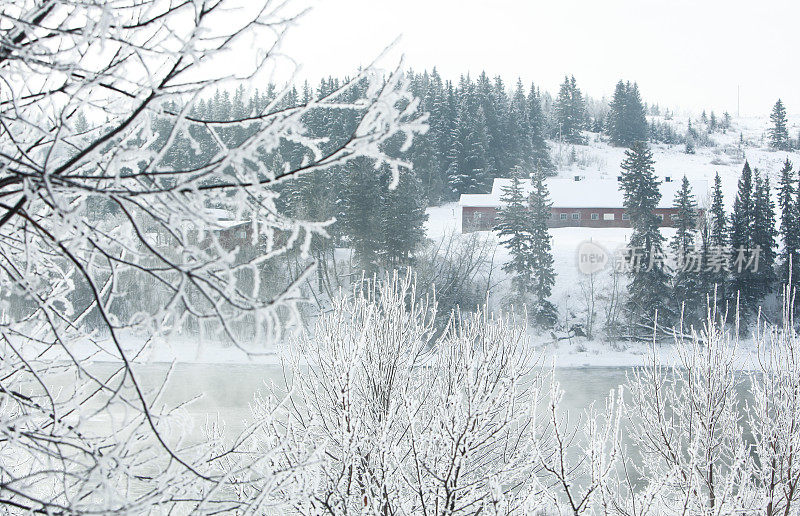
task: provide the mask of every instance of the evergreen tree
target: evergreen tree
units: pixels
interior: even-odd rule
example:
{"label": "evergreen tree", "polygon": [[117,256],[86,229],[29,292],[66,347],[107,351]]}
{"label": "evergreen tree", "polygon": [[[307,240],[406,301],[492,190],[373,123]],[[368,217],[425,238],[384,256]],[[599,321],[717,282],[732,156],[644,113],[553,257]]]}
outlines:
{"label": "evergreen tree", "polygon": [[673,299],[676,303],[675,310],[678,314],[683,311],[685,321],[691,323],[700,322],[701,310],[704,292],[702,292],[699,267],[704,265],[695,261],[700,256],[696,247],[697,227],[697,205],[688,180],[684,175],[680,189],[675,196],[674,205],[676,212],[675,227],[676,231],[670,245],[676,261],[676,273],[673,279]]}
{"label": "evergreen tree", "polygon": [[781,100],[779,98],[773,108],[770,118],[773,125],[769,130],[769,137],[770,145],[773,149],[782,150],[790,150],[788,128],[786,110]]}
{"label": "evergreen tree", "polygon": [[[426,183],[426,176],[422,175],[421,178],[424,182],[424,186],[428,194],[429,202],[439,201],[449,196],[449,189],[447,185],[447,171],[449,167],[449,153],[452,146],[451,140],[454,123],[454,115],[451,111],[449,99],[449,82],[446,86],[442,81],[435,67],[430,78],[431,99],[429,131],[424,138],[431,142],[434,156],[431,157],[431,166],[435,167]],[[414,140],[415,146],[418,139]]]}
{"label": "evergreen tree", "polygon": [[619,146],[625,146],[627,143],[625,132],[624,114],[626,109],[627,95],[624,82],[621,79],[616,85],[612,102],[611,102],[606,124],[606,131],[610,138],[612,145]]}
{"label": "evergreen tree", "polygon": [[499,116],[507,111],[504,105],[501,109],[497,104],[493,84],[485,72],[482,72],[478,78],[476,84],[476,92],[479,104],[482,107],[486,120],[488,151],[488,158],[490,168],[494,170],[496,174],[502,176],[507,164],[505,160],[506,157],[503,148],[505,141],[505,126],[503,124],[506,120],[500,120]]}
{"label": "evergreen tree", "polygon": [[760,294],[752,267],[747,265],[747,257],[754,251],[756,245],[753,236],[753,227],[755,223],[755,205],[753,179],[753,174],[748,162],[746,161],[739,179],[738,189],[730,219],[730,243],[732,255],[730,282],[726,290],[734,308],[738,295],[740,311],[755,310],[760,300]]}
{"label": "evergreen tree", "polygon": [[[794,243],[797,246],[792,260],[793,267],[792,274],[792,285],[796,286],[800,285],[800,178],[798,178],[796,185],[793,210],[794,214],[793,220],[796,229],[793,233],[795,239]],[[800,311],[800,306],[795,307]]]}
{"label": "evergreen tree", "polygon": [[525,302],[527,297],[534,289],[534,273],[532,265],[532,250],[534,246],[534,240],[533,229],[522,183],[522,174],[520,170],[516,170],[512,176],[510,185],[502,189],[502,207],[499,211],[495,229],[498,233],[502,243],[509,249],[511,259],[501,268],[512,276],[512,290],[520,301]]}
{"label": "evergreen tree", "polygon": [[692,125],[691,119],[689,119],[687,123],[687,128],[685,138],[685,152],[688,154],[695,154],[696,141],[697,141],[699,135]]}
{"label": "evergreen tree", "polygon": [[418,178],[425,198],[428,204],[433,204],[442,199],[445,181],[442,172],[442,155],[440,151],[439,143],[442,137],[442,88],[441,81],[435,69],[430,76],[426,74],[421,78],[411,83],[416,85],[415,92],[421,99],[420,109],[430,113],[429,126],[428,132],[424,138],[415,139],[411,149],[411,161],[414,166],[414,171]]}
{"label": "evergreen tree", "polygon": [[420,182],[412,170],[401,170],[397,186],[393,189],[388,189],[391,179],[391,173],[388,169],[383,171],[383,180],[382,191],[384,198],[380,215],[381,220],[382,250],[382,265],[388,269],[394,269],[410,264],[414,252],[424,240],[425,236],[424,224],[428,217],[425,211],[426,206]]}
{"label": "evergreen tree", "polygon": [[532,83],[527,97],[528,111],[528,120],[530,129],[531,155],[531,160],[534,172],[540,170],[548,174],[554,172],[554,167],[550,158],[549,148],[545,139],[545,119],[541,104],[541,96],[537,88]]}
{"label": "evergreen tree", "polygon": [[386,165],[377,170],[373,161],[365,158],[359,158],[350,163],[344,181],[345,185],[338,202],[338,224],[347,244],[353,250],[358,268],[371,275],[382,268],[393,269],[410,264],[414,252],[424,240],[424,224],[427,219],[422,185],[412,170],[402,169],[395,189],[389,189],[393,175]]}
{"label": "evergreen tree", "polygon": [[711,220],[708,213],[703,212],[701,217],[698,213],[697,224],[697,230],[699,237],[699,251],[697,275],[697,288],[699,300],[699,307],[706,308],[711,308],[715,306],[715,294],[718,296],[719,292],[715,292],[714,272],[710,267],[715,264],[712,263],[712,256],[713,250],[711,244]]}
{"label": "evergreen tree", "polygon": [[798,206],[798,182],[792,169],[792,164],[787,157],[780,173],[778,197],[780,212],[780,233],[783,244],[781,255],[781,272],[780,279],[785,285],[790,282],[793,289],[800,281],[800,256],[798,252],[800,248],[800,210]]}
{"label": "evergreen tree", "polygon": [[626,100],[624,117],[626,140],[626,145],[629,146],[638,141],[647,141],[647,123],[645,114],[645,110],[637,84],[628,82],[626,85]]}
{"label": "evergreen tree", "polygon": [[709,286],[708,293],[713,297],[716,289],[716,298],[720,312],[724,314],[724,304],[728,297],[726,291],[727,275],[730,268],[730,250],[728,246],[728,238],[727,219],[724,209],[724,201],[720,175],[716,172],[712,194],[712,202],[709,215],[708,255],[704,264],[704,272],[708,274],[705,283]]}
{"label": "evergreen tree", "polygon": [[340,212],[339,221],[348,246],[353,249],[357,266],[368,274],[376,273],[379,267],[382,243],[380,236],[382,232],[383,191],[384,181],[380,172],[376,170],[373,162],[366,158],[358,158],[350,162],[345,179],[345,187],[340,203]]}
{"label": "evergreen tree", "polygon": [[754,173],[754,217],[752,231],[752,237],[755,248],[759,254],[759,258],[755,275],[757,293],[760,300],[772,293],[777,279],[775,269],[777,253],[777,232],[775,228],[775,208],[770,191],[770,182],[768,177],[764,176],[756,169]]}
{"label": "evergreen tree", "polygon": [[452,152],[455,142],[454,138],[457,133],[458,123],[459,104],[457,98],[455,89],[451,81],[446,81],[444,87],[442,98],[442,109],[443,115],[441,123],[442,129],[441,139],[438,146],[440,153],[442,165],[442,177],[445,185],[444,198],[451,200],[453,199],[452,189],[449,184],[450,180],[449,174],[452,166]]}
{"label": "evergreen tree", "polygon": [[513,169],[509,159],[510,140],[505,132],[508,126],[509,108],[509,100],[505,84],[500,76],[496,76],[494,81],[493,94],[498,135],[497,140],[493,143],[496,160],[497,174],[507,177]]}
{"label": "evergreen tree", "polygon": [[712,192],[712,202],[710,210],[711,214],[711,230],[710,234],[712,245],[723,247],[727,244],[726,223],[727,222],[724,210],[724,202],[720,174],[717,172],[714,179],[714,184]]}
{"label": "evergreen tree", "polygon": [[685,153],[688,154],[695,154],[696,150],[695,141],[693,137],[687,136],[685,146]]}
{"label": "evergreen tree", "polygon": [[637,260],[632,263],[631,272],[632,279],[629,285],[629,305],[633,317],[643,321],[652,321],[654,311],[658,311],[660,320],[669,319],[666,313],[668,285],[669,278],[665,269],[663,248],[664,238],[659,229],[659,220],[654,212],[661,200],[660,183],[655,175],[652,154],[645,142],[637,142],[625,153],[626,157],[621,166],[622,170],[621,182],[624,198],[624,206],[630,217],[633,230],[629,245]]}
{"label": "evergreen tree", "polygon": [[586,114],[584,101],[580,90],[577,86],[574,76],[566,77],[560,88],[559,94],[555,104],[554,113],[555,117],[553,130],[556,137],[561,141],[569,143],[583,143],[583,138],[581,132],[585,125]]}
{"label": "evergreen tree", "polygon": [[451,198],[456,199],[461,193],[481,193],[489,191],[493,175],[490,170],[486,147],[488,143],[488,135],[486,129],[486,121],[482,108],[478,107],[476,116],[471,116],[468,102],[463,102],[459,109],[459,113],[452,139],[452,146],[449,156],[448,183],[452,192]]}
{"label": "evergreen tree", "polygon": [[646,117],[646,111],[636,83],[624,83],[620,80],[616,85],[613,99],[611,103],[606,130],[613,145],[629,147],[637,141],[647,141],[649,132]]}
{"label": "evergreen tree", "polygon": [[511,260],[503,266],[503,270],[512,275],[512,290],[518,301],[529,305],[529,313],[537,324],[544,326],[552,326],[557,318],[556,308],[549,300],[555,280],[554,263],[551,250],[551,238],[548,228],[551,206],[547,189],[544,181],[545,173],[539,170],[533,176],[530,196],[526,199],[522,171],[518,168],[514,172],[509,186],[503,188],[501,200],[504,204],[498,215],[496,228],[504,245],[509,249]]}
{"label": "evergreen tree", "polygon": [[535,300],[535,304],[533,314],[538,324],[545,326],[551,326],[557,321],[557,311],[555,307],[549,300],[555,280],[554,262],[552,254],[551,241],[548,224],[551,214],[551,204],[549,200],[549,193],[545,184],[545,170],[537,169],[533,176],[533,187],[529,199],[531,233],[530,266],[532,270],[532,289]]}
{"label": "evergreen tree", "polygon": [[512,96],[508,112],[508,124],[505,133],[509,141],[508,150],[507,162],[512,169],[518,168],[527,169],[531,168],[531,160],[533,153],[527,101],[521,80],[518,80],[516,87]]}

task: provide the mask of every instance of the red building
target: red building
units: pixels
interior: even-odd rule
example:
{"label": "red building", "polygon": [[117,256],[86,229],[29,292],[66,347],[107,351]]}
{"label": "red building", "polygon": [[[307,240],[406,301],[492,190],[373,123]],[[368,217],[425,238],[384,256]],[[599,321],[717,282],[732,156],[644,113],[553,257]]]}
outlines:
{"label": "red building", "polygon": [[[546,182],[552,205],[549,227],[630,227],[630,221],[623,205],[623,195],[616,180],[548,178]],[[462,217],[462,233],[492,229],[496,222],[496,217],[503,204],[501,200],[504,188],[510,185],[511,179],[495,179],[491,193],[487,194],[462,194],[460,201]],[[676,194],[680,188],[680,182],[672,181],[668,178],[663,178],[661,185],[661,201],[654,213],[662,219],[662,226],[672,226],[677,211],[673,206]],[[708,185],[706,181],[691,181],[692,192],[698,202],[704,200],[707,194]],[[523,186],[526,197],[531,187],[529,182],[525,181]]]}

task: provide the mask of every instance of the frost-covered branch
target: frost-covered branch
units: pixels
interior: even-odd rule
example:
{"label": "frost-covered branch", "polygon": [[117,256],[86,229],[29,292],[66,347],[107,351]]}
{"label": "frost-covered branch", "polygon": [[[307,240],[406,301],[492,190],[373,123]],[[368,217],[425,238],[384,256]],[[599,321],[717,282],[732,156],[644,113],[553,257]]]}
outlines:
{"label": "frost-covered branch", "polygon": [[[226,446],[213,428],[206,443],[187,443],[172,421],[180,411],[156,408],[158,397],[141,383],[132,362],[146,358],[153,347],[178,333],[214,338],[252,354],[264,353],[265,345],[283,338],[285,328],[297,318],[298,286],[311,269],[302,269],[290,277],[270,275],[278,258],[292,251],[305,255],[313,238],[325,238],[329,221],[297,220],[282,213],[279,186],[288,178],[344,166],[363,156],[398,173],[406,163],[383,152],[388,141],[402,140],[404,149],[426,126],[401,73],[367,67],[327,96],[301,103],[291,97],[291,84],[224,116],[197,109],[198,104],[221,88],[256,87],[275,68],[283,35],[302,13],[285,2],[238,3],[231,0],[46,0],[3,1],[0,11],[0,401],[0,499],[23,510],[55,512],[146,511],[151,505],[182,504],[200,511],[210,507],[258,509],[306,460],[276,469],[257,465],[269,462],[269,452],[257,458],[232,452],[211,456]],[[334,141],[306,130],[309,118],[325,112],[348,112],[353,122],[349,136]],[[277,161],[275,150],[289,141],[304,156],[300,165]],[[231,501],[231,485],[262,492],[258,500]],[[90,364],[97,359],[118,363],[114,374],[98,374]],[[254,65],[232,72],[223,64],[233,55]],[[237,440],[243,448],[250,446],[246,435]],[[108,428],[97,427],[96,421],[110,421]],[[233,232],[247,235],[232,243]],[[275,442],[275,454],[287,443]]]}

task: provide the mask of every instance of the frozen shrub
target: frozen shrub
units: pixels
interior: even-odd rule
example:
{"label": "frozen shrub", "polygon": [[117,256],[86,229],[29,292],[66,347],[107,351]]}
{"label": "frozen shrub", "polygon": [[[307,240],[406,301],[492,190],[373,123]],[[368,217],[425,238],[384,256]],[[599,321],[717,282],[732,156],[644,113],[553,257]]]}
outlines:
{"label": "frozen shrub", "polygon": [[[533,370],[523,329],[502,318],[494,318],[481,311],[467,315],[455,313],[442,336],[435,338],[435,306],[418,299],[410,279],[394,277],[381,284],[363,285],[353,296],[337,300],[329,313],[322,315],[313,333],[303,337],[287,350],[285,368],[290,403],[274,407],[268,400],[280,399],[282,392],[273,390],[271,397],[256,404],[256,414],[278,410],[284,425],[262,426],[266,441],[280,441],[298,433],[305,436],[294,453],[306,457],[320,443],[324,448],[315,468],[317,482],[287,488],[285,495],[301,513],[437,514],[522,513],[535,487],[532,448],[535,427],[532,423],[533,396],[542,377]],[[295,455],[283,456],[286,466],[294,462]]]}

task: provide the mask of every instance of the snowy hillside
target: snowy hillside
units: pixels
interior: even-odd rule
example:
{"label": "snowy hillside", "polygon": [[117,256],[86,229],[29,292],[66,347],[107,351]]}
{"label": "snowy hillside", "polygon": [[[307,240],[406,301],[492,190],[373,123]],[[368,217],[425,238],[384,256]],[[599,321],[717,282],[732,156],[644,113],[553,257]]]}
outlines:
{"label": "snowy hillside", "polygon": [[[716,172],[721,175],[726,207],[730,209],[736,193],[737,182],[745,160],[770,178],[775,196],[778,173],[785,158],[800,164],[800,153],[769,150],[764,141],[769,121],[768,117],[733,119],[732,128],[725,134],[712,134],[713,146],[697,147],[695,154],[686,154],[684,145],[652,145],[656,174],[662,178],[668,176],[674,181],[685,175],[691,180],[705,180],[711,185]],[[582,242],[591,241],[601,246],[611,254],[625,244],[631,233],[630,228],[602,228],[569,227],[551,229],[556,280],[551,300],[557,306],[562,326],[569,327],[574,324],[586,324],[588,280],[577,268],[577,250]],[[620,165],[625,155],[625,149],[610,146],[593,133],[588,133],[587,145],[572,145],[550,142],[553,158],[558,167],[557,177],[568,178],[579,175],[589,179],[614,179],[620,174]],[[631,343],[604,342],[594,339],[576,338],[554,344],[552,336],[546,332],[535,337],[539,344],[548,345],[552,355],[558,355],[559,365],[610,365],[637,364],[648,346]],[[429,217],[426,228],[428,238],[436,240],[461,231],[461,216],[459,203],[448,203],[427,209]],[[509,253],[494,232],[481,232],[497,246],[492,267],[500,279],[489,296],[493,308],[507,308],[510,278],[499,269],[509,258]],[[603,323],[603,305],[612,287],[612,272],[606,269],[595,278],[595,301],[596,325]],[[707,193],[695,192],[700,207],[707,207],[709,202]],[[794,117],[790,126],[790,134],[796,134],[800,123],[800,117]],[[661,231],[668,240],[675,230],[665,228]],[[623,291],[628,279],[622,276],[621,281]],[[740,133],[744,144],[740,145]]]}
{"label": "snowy hillside", "polygon": [[[695,154],[686,154],[684,145],[652,144],[656,173],[661,177],[669,176],[675,180],[685,175],[690,179],[704,179],[710,182],[718,171],[721,177],[727,205],[732,204],[738,179],[745,157],[752,166],[767,174],[774,185],[782,163],[788,157],[793,163],[800,163],[800,153],[770,150],[767,146],[766,135],[770,123],[767,117],[733,118],[731,129],[725,133],[717,132],[711,135],[712,146],[696,148]],[[551,143],[552,158],[557,165],[559,177],[571,177],[577,174],[583,175],[587,178],[594,177],[612,179],[618,176],[625,152],[624,148],[612,147],[601,141],[597,134],[590,132],[588,145],[578,145]],[[671,123],[679,132],[685,130],[686,119],[667,121],[662,117],[647,117],[651,120]],[[800,129],[800,115],[789,118],[789,133],[795,137]],[[740,134],[744,143],[740,147]],[[572,160],[573,148],[576,160]]]}

